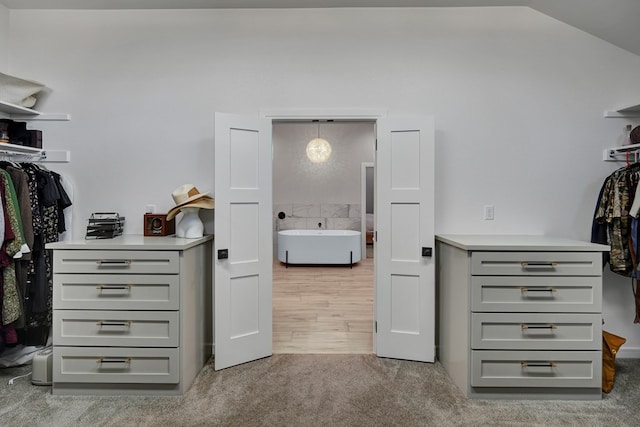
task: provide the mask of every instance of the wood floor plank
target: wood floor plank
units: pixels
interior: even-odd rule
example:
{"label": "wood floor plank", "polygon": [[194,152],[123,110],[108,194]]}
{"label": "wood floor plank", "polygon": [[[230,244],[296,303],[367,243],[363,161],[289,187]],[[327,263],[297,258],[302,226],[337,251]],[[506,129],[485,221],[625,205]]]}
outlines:
{"label": "wood floor plank", "polygon": [[291,342],[282,345],[283,353],[342,353],[372,353],[372,334],[359,332],[335,332],[293,332]]}
{"label": "wood floor plank", "polygon": [[373,349],[373,303],[374,299],[373,278],[373,258],[366,258],[352,268],[341,266],[290,266],[286,268],[282,263],[275,261],[273,271],[273,353],[371,353]]}

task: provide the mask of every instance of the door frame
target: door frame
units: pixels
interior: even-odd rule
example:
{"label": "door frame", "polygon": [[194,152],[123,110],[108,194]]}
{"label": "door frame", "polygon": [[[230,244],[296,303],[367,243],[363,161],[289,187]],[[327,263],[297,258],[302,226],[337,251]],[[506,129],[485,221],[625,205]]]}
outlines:
{"label": "door frame", "polygon": [[[367,169],[373,169],[375,173],[375,162],[362,162],[361,165],[361,230],[363,230],[361,237],[361,249],[362,257],[366,259],[367,248],[366,243],[367,235],[366,237],[367,214],[366,210],[367,202]],[[375,193],[376,189],[375,184],[375,175],[374,176],[374,181],[373,186],[374,198],[375,200]],[[374,208],[374,231],[375,229],[375,206]],[[375,262],[375,255],[374,260]]]}
{"label": "door frame", "polygon": [[[344,121],[373,122],[375,125],[374,143],[377,144],[378,120],[386,118],[388,115],[386,110],[378,109],[361,109],[339,108],[295,108],[291,109],[270,109],[260,110],[260,117],[266,119],[270,119],[272,124],[279,121],[312,120],[331,120]],[[374,315],[372,321],[374,323],[373,344],[373,353],[377,355],[377,343],[375,329],[376,314],[375,311],[376,297],[374,291]],[[375,168],[375,157],[377,154],[374,148],[374,160],[373,164]],[[374,271],[376,266],[376,258],[374,255]],[[377,190],[374,183],[374,197]],[[374,290],[376,277],[374,273]],[[273,247],[273,236],[271,244]],[[366,247],[364,253],[366,257]],[[366,238],[362,242],[366,242]]]}

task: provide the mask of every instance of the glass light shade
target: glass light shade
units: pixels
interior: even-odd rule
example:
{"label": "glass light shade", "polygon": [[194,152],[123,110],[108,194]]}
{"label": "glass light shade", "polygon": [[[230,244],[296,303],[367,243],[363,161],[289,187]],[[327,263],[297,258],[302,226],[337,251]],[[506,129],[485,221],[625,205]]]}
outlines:
{"label": "glass light shade", "polygon": [[332,150],[329,142],[324,139],[320,138],[315,138],[308,143],[306,148],[306,152],[307,156],[311,162],[316,163],[321,163],[326,161],[329,159]]}

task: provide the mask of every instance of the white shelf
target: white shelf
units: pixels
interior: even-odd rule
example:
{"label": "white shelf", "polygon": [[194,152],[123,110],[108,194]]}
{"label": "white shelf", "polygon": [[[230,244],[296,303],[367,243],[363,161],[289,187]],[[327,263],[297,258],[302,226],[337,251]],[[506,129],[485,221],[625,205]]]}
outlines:
{"label": "white shelf", "polygon": [[[0,143],[0,158],[10,158],[28,161],[35,160],[48,163],[52,162],[65,163],[70,162],[70,152],[67,150],[49,150],[4,143]],[[38,120],[61,121],[70,121],[70,115],[62,113],[44,113],[0,100],[0,118],[4,118],[14,120],[24,120],[29,121]]]}
{"label": "white shelf", "polygon": [[640,117],[640,104],[638,104],[620,108],[614,111],[604,111],[604,117],[609,118],[631,118]]}
{"label": "white shelf", "polygon": [[31,147],[12,144],[6,143],[0,143],[0,153],[24,154],[31,154],[35,155],[39,154],[44,150],[40,149]]}
{"label": "white shelf", "polygon": [[[48,163],[52,162],[65,163],[70,162],[70,152],[66,150],[49,150],[11,144],[0,143],[0,158],[9,158],[22,161],[35,160],[39,162]],[[14,120],[21,120],[30,121],[37,120],[66,121],[70,121],[70,115],[62,113],[43,113],[39,111],[2,101],[0,101],[0,118],[4,118]]]}
{"label": "white shelf", "polygon": [[39,111],[6,102],[0,101],[0,118],[3,118],[15,120],[47,120],[66,121],[70,120],[70,115],[62,113],[43,113]]}

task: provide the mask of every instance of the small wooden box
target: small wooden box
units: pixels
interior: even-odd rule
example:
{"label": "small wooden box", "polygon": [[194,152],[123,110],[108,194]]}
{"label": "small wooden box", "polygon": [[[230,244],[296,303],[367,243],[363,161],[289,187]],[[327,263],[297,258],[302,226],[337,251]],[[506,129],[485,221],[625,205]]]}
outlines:
{"label": "small wooden box", "polygon": [[175,233],[175,219],[167,220],[167,214],[144,214],[144,236],[165,236],[170,235]]}

